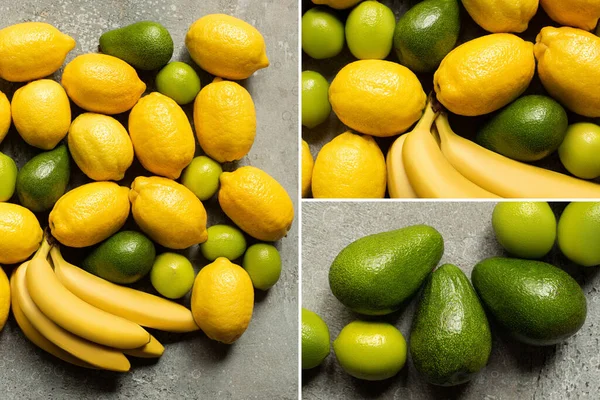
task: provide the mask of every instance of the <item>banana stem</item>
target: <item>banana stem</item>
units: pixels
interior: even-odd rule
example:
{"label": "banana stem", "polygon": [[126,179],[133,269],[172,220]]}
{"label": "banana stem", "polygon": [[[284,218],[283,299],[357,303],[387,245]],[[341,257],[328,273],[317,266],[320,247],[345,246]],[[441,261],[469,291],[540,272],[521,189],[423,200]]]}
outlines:
{"label": "banana stem", "polygon": [[431,101],[428,101],[423,115],[413,130],[418,130],[422,129],[430,131],[432,126],[438,115],[438,113],[434,111]]}

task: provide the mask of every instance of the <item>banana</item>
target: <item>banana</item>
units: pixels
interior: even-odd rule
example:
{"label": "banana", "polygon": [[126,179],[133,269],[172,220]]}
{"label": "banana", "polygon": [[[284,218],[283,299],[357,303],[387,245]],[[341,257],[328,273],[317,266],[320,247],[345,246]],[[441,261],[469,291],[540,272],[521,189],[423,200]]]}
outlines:
{"label": "banana", "polygon": [[[99,309],[87,303],[76,296],[63,286],[57,277],[46,257],[35,256],[30,262],[27,268],[26,280],[28,292],[36,305],[48,318],[61,327],[76,335],[93,342],[118,349],[133,349],[146,345],[150,340],[150,334],[137,324]],[[48,253],[50,246],[45,238],[42,243],[43,252]]]}
{"label": "banana", "polygon": [[156,339],[151,335],[149,343],[139,348],[135,349],[124,350],[124,353],[131,356],[141,358],[157,358],[161,357],[164,352],[164,346]]}
{"label": "banana", "polygon": [[65,261],[57,247],[53,247],[51,251],[51,257],[54,264],[56,275],[65,287],[81,299],[86,302],[105,311],[129,320],[146,327],[173,332],[189,332],[199,330],[189,309],[179,304],[150,294],[114,284],[87,272]]}
{"label": "banana", "polygon": [[391,198],[416,198],[418,197],[411,185],[406,173],[404,166],[402,153],[405,140],[408,135],[403,135],[394,141],[388,152],[386,159],[387,169],[387,184],[389,193]]}
{"label": "banana", "polygon": [[[14,287],[15,297],[23,313],[37,331],[55,345],[71,354],[75,357],[98,368],[120,372],[127,372],[130,368],[130,364],[128,360],[122,352],[93,343],[83,339],[61,328],[44,315],[35,304],[28,293],[26,277],[29,262],[25,262],[14,272],[15,276]],[[47,250],[45,250],[46,254],[39,252],[44,258],[47,254]]]}
{"label": "banana", "polygon": [[498,196],[483,189],[467,179],[462,175],[445,159],[432,134],[431,129],[437,114],[433,109],[430,100],[421,119],[413,130],[407,134],[402,151],[402,159],[410,184],[418,196],[422,198],[494,198]]}
{"label": "banana", "polygon": [[436,124],[441,140],[441,148],[444,155],[453,167],[468,179],[485,189],[507,198],[600,198],[600,185],[541,168],[515,161],[484,148],[469,140],[462,138],[452,131],[446,114],[442,113],[436,120]]}

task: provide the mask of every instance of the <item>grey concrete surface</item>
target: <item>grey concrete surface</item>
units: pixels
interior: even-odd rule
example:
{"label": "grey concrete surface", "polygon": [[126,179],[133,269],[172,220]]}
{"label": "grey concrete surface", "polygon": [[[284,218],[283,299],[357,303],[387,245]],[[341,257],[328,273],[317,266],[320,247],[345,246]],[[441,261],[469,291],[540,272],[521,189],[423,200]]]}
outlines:
{"label": "grey concrete surface", "polygon": [[[296,398],[298,389],[297,348],[297,256],[298,224],[294,223],[289,235],[277,244],[283,258],[283,273],[277,285],[266,294],[258,293],[252,322],[243,337],[232,346],[219,345],[201,333],[178,335],[156,333],[157,338],[166,344],[165,354],[157,363],[133,360],[132,372],[123,375],[78,369],[48,355],[27,341],[12,318],[0,335],[0,399],[263,399],[267,398],[288,399]],[[298,214],[297,193],[297,124],[298,103],[297,1],[201,0],[106,0],[3,0],[0,4],[0,28],[24,21],[44,21],[54,25],[77,40],[77,47],[68,55],[67,63],[79,54],[97,51],[99,37],[103,32],[141,20],[155,20],[165,25],[171,33],[175,44],[174,59],[193,64],[184,45],[184,38],[188,28],[195,20],[208,13],[227,13],[241,18],[257,27],[264,35],[271,66],[258,72],[242,83],[250,92],[255,102],[258,122],[256,140],[250,154],[236,165],[226,165],[225,170],[233,170],[238,165],[253,165],[265,170],[281,183],[292,197]],[[38,151],[23,142],[13,127],[5,140],[0,146],[0,150],[14,157],[20,167]],[[205,204],[209,217],[209,225],[228,221],[213,198]],[[137,174],[149,175],[136,161],[121,184],[128,185]],[[186,253],[198,269],[206,263],[195,247]],[[88,182],[72,162],[73,172],[71,187]],[[19,85],[0,81],[0,89],[10,96]],[[80,259],[89,250],[67,252],[66,257],[72,260]],[[153,73],[140,73],[141,78],[153,89]],[[207,73],[199,71],[203,85],[213,80]],[[38,215],[42,224],[46,225],[47,215]],[[192,108],[190,104],[184,108],[190,117]],[[53,78],[60,80],[61,70]],[[126,115],[118,117],[126,124]],[[74,115],[81,111],[74,107]]]}
{"label": "grey concrete surface", "polygon": [[[588,301],[587,321],[577,334],[557,346],[532,347],[518,343],[492,324],[493,350],[488,366],[470,383],[452,388],[434,387],[421,379],[410,360],[397,376],[381,382],[368,382],[352,378],[342,370],[332,352],[321,367],[303,372],[303,399],[355,399],[442,400],[446,399],[477,400],[539,400],[600,399],[600,345],[597,332],[600,313],[600,302],[598,269],[578,267],[569,262],[555,249],[545,260],[565,269],[582,285]],[[495,239],[491,224],[491,214],[495,203],[412,202],[406,203],[378,202],[348,203],[304,202],[303,207],[302,232],[302,306],[318,313],[329,326],[332,343],[343,327],[358,316],[347,309],[332,295],[328,283],[329,266],[339,251],[353,241],[366,235],[422,223],[436,227],[444,237],[445,253],[440,263],[451,263],[460,267],[469,276],[474,265],[484,258],[504,254]],[[382,318],[398,327],[408,341],[417,299],[413,299],[405,309]],[[554,204],[553,208],[558,215],[564,209],[564,204]]]}

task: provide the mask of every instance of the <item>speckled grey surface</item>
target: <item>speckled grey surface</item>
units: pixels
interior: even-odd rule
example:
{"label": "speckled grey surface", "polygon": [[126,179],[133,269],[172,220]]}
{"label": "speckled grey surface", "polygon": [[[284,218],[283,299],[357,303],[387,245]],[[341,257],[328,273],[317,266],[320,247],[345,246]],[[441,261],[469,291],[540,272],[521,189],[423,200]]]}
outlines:
{"label": "speckled grey surface", "polygon": [[[12,318],[0,335],[0,399],[206,399],[221,398],[232,399],[297,398],[297,375],[297,226],[295,222],[288,236],[277,244],[283,258],[283,272],[279,283],[265,295],[257,294],[253,320],[243,337],[232,346],[219,345],[200,333],[184,335],[156,335],[166,346],[165,354],[157,363],[133,360],[132,372],[123,375],[78,369],[49,356],[28,342],[19,330]],[[185,33],[193,21],[208,13],[227,13],[241,18],[257,27],[264,34],[271,66],[258,72],[242,83],[250,92],[255,102],[258,122],[256,140],[250,153],[237,165],[253,165],[265,170],[279,181],[291,195],[297,210],[297,64],[297,1],[203,0],[106,0],[2,0],[0,4],[0,28],[16,23],[31,20],[49,22],[77,40],[77,47],[68,55],[67,62],[82,53],[97,51],[99,37],[104,31],[142,20],[157,20],[169,28],[175,44],[174,59],[192,63],[184,45]],[[24,143],[13,127],[0,147],[0,151],[11,154],[21,166],[38,151]],[[205,203],[209,216],[209,225],[227,221],[214,200]],[[128,185],[136,174],[147,174],[136,161],[121,184]],[[195,249],[187,252],[197,269],[206,263]],[[73,164],[72,186],[88,181]],[[10,96],[18,86],[0,80],[0,89]],[[152,88],[153,73],[142,73],[141,78]],[[203,85],[213,78],[199,70]],[[84,252],[66,254],[75,260]],[[234,170],[236,165],[227,165],[225,170]],[[191,105],[184,108],[191,117]],[[40,220],[45,224],[46,216],[40,215]],[[126,116],[119,116],[121,122],[126,122]],[[53,77],[59,80],[60,71]]]}
{"label": "speckled grey surface", "polygon": [[[435,387],[422,380],[409,360],[398,376],[382,382],[367,382],[352,378],[341,369],[332,352],[320,368],[303,372],[303,399],[366,399],[370,398],[424,400],[460,399],[465,400],[539,400],[600,399],[600,344],[598,340],[598,319],[600,315],[600,295],[597,288],[600,282],[597,268],[586,269],[572,265],[554,249],[546,260],[562,267],[582,285],[588,301],[587,321],[579,332],[560,345],[547,347],[531,347],[517,343],[492,325],[493,350],[488,366],[470,383],[452,388]],[[358,315],[346,309],[330,292],[328,281],[329,266],[340,250],[353,241],[366,235],[421,223],[429,224],[440,231],[445,240],[445,252],[441,262],[455,264],[465,271],[469,277],[473,266],[483,258],[504,254],[496,242],[491,225],[491,213],[495,203],[412,202],[408,203],[373,202],[353,203],[305,202],[303,206],[302,235],[302,306],[320,314],[329,326],[332,342],[346,324],[354,320]],[[414,298],[405,309],[383,318],[399,328],[407,340],[416,303]],[[552,207],[558,215],[564,208],[564,204],[556,204]]]}

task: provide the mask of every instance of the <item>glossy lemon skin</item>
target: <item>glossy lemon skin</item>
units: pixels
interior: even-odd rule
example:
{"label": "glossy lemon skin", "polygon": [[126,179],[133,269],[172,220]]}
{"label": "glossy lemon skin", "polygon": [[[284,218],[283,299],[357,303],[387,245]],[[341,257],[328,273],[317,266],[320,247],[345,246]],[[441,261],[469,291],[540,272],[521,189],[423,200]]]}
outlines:
{"label": "glossy lemon skin", "polygon": [[26,208],[16,204],[0,202],[0,238],[0,264],[12,264],[24,261],[37,250],[41,242],[43,233],[39,223],[34,214]]}

